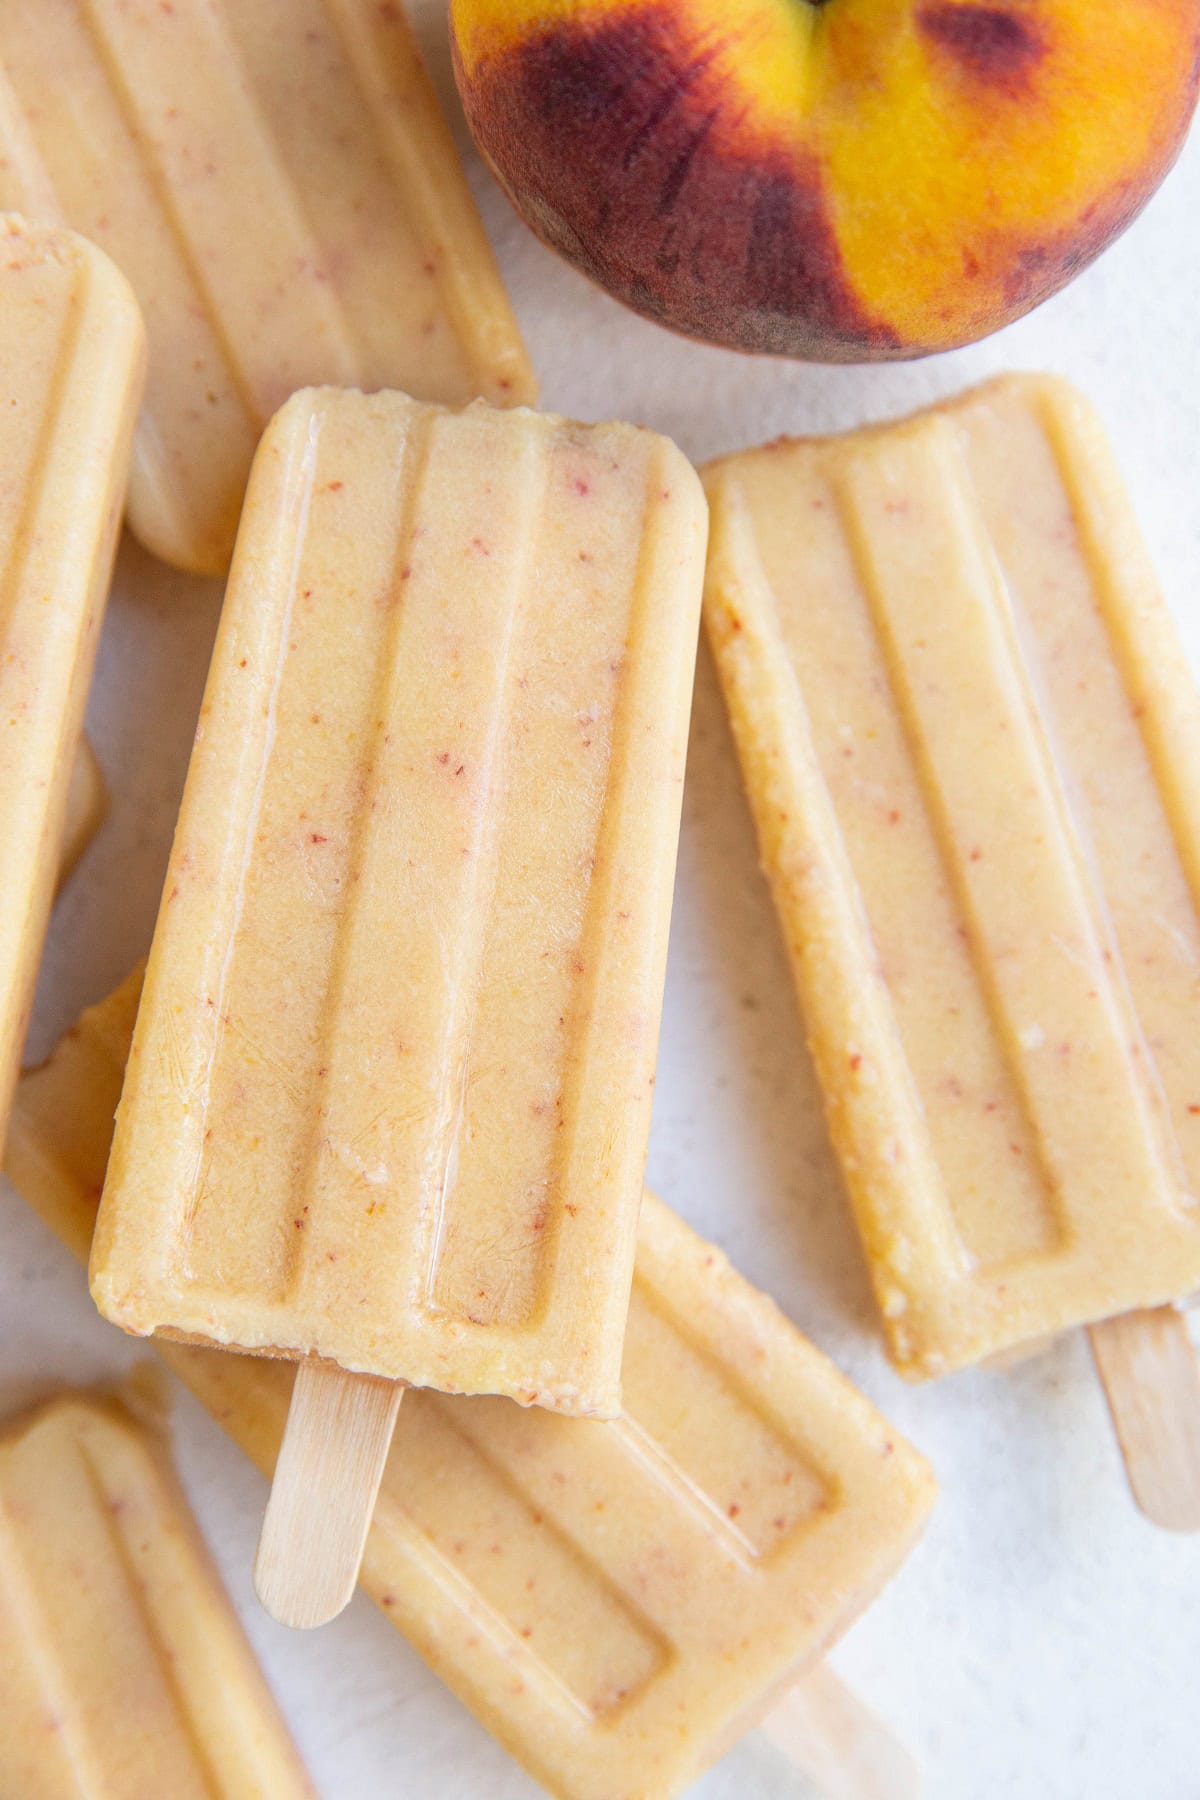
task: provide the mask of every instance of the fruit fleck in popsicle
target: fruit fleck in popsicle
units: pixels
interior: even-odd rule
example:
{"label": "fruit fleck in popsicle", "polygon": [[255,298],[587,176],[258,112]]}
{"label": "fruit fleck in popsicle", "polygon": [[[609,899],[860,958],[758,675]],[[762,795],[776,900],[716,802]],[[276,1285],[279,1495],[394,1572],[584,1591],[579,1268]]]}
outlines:
{"label": "fruit fleck in popsicle", "polygon": [[825,441],[784,442],[713,464],[705,477],[715,519],[705,611],[827,1108],[868,1256],[893,1360],[909,1376],[933,1376],[1068,1328],[1176,1300],[1200,1286],[1200,704],[1099,426],[1081,398],[1058,380],[1011,377],[902,423]]}
{"label": "fruit fleck in popsicle", "polygon": [[68,1393],[0,1430],[0,1759],[4,1793],[16,1800],[145,1800],[315,1800],[313,1790],[195,1527],[160,1441],[119,1404]]}
{"label": "fruit fleck in popsicle", "polygon": [[[413,1392],[403,1405],[361,1574],[367,1592],[500,1742],[561,1800],[668,1800],[768,1712],[767,1731],[790,1755],[815,1773],[813,1715],[848,1706],[824,1671],[808,1672],[898,1566],[921,1529],[936,1491],[927,1465],[856,1390],[721,1255],[648,1194],[643,1210],[624,1359],[624,1409],[617,1423],[572,1420],[498,1399]],[[67,1033],[47,1064],[21,1079],[5,1169],[27,1201],[81,1259],[86,1258],[140,989],[137,974]],[[283,1433],[293,1372],[282,1361],[238,1356],[158,1338],[155,1347],[254,1461],[269,1474]],[[879,1792],[894,1800],[910,1792],[905,1755],[889,1743]],[[843,1750],[863,1793],[864,1723],[857,1714]]]}
{"label": "fruit fleck in popsicle", "polygon": [[706,531],[700,483],[673,444],[627,425],[588,426],[477,404],[458,414],[392,396],[320,390],[298,394],[272,422],[256,460],[161,907],[92,1259],[92,1290],[103,1313],[124,1327],[304,1359],[315,1392],[329,1366],[448,1391],[492,1392],[576,1415],[615,1413],[653,1083]]}
{"label": "fruit fleck in popsicle", "polygon": [[0,201],[42,221],[69,224],[105,248],[129,278],[146,314],[151,364],[128,501],[130,525],[147,547],[182,569],[218,575],[227,568],[253,453],[264,423],[294,390],[313,383],[404,388],[421,398],[459,405],[478,395],[502,404],[533,400],[533,377],[460,162],[401,7],[364,0],[214,0],[195,6],[101,0],[9,0],[0,10]]}
{"label": "fruit fleck in popsicle", "polygon": [[138,310],[126,283],[105,257],[71,233],[34,228],[10,215],[0,215],[0,542],[0,818],[5,840],[0,862],[0,1142],[28,1019],[40,950],[58,870],[71,776],[107,591],[129,464],[130,440],[142,380],[143,340]]}

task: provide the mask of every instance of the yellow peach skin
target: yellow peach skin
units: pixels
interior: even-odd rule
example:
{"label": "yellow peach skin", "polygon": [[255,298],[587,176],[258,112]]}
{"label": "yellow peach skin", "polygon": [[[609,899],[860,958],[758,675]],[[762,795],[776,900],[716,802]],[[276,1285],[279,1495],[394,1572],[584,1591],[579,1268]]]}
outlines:
{"label": "yellow peach skin", "polygon": [[1200,36],[1200,0],[1015,0],[992,5],[966,0],[745,0],[734,10],[722,0],[451,0],[456,74],[472,130],[512,200],[541,237],[629,306],[679,331],[737,348],[835,361],[910,357],[967,344],[1027,312],[1088,264],[1143,206],[1174,161],[1195,104]]}

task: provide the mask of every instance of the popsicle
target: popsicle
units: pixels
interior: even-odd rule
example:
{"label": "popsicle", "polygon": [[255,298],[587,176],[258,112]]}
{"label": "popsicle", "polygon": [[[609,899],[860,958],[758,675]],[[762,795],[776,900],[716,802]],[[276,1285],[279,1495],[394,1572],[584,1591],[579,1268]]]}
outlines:
{"label": "popsicle", "polygon": [[480,395],[502,405],[534,399],[533,376],[460,162],[400,4],[356,0],[212,0],[194,7],[135,0],[9,0],[0,10],[0,201],[43,221],[69,224],[105,248],[129,278],[146,314],[151,362],[129,496],[129,524],[148,549],[183,569],[217,575],[227,568],[255,445],[268,418],[296,388],[315,383],[408,389],[420,398],[458,404]]}
{"label": "popsicle", "polygon": [[108,796],[103,775],[91,744],[82,737],[70,776],[58,872],[59,887],[67,880],[103,822],[108,808]]}
{"label": "popsicle", "polygon": [[36,229],[9,215],[0,215],[0,461],[5,473],[0,496],[0,816],[5,840],[0,862],[0,1142],[31,1005],[37,964],[57,874],[71,774],[106,596],[128,468],[130,439],[142,374],[142,331],[135,302],[124,280],[106,258],[71,233]]}
{"label": "popsicle", "polygon": [[[662,1204],[646,1196],[624,1361],[624,1412],[617,1423],[571,1420],[495,1398],[412,1393],[402,1409],[362,1569],[366,1591],[499,1741],[561,1800],[667,1800],[774,1706],[766,1728],[815,1773],[814,1730],[848,1705],[824,1670],[805,1676],[901,1561],[923,1526],[936,1490],[927,1465],[783,1315]],[[22,1077],[4,1167],[26,1200],[81,1259],[86,1258],[138,996],[139,975],[84,1015],[45,1066]],[[241,1357],[156,1337],[154,1346],[263,1471],[271,1471],[283,1428],[292,1373],[282,1361]],[[861,1715],[856,1713],[821,1774],[829,1792],[906,1796],[912,1780],[890,1743],[886,1778],[864,1768]]]}
{"label": "popsicle", "polygon": [[160,1441],[115,1401],[68,1393],[0,1430],[0,1767],[8,1800],[254,1800],[315,1800],[314,1792],[196,1529]]}
{"label": "popsicle", "polygon": [[[457,414],[388,395],[319,390],[298,394],[271,423],[256,460],[166,882],[92,1256],[92,1290],[102,1313],[124,1327],[305,1359],[306,1405],[336,1411],[349,1391],[328,1366],[450,1391],[497,1393],[574,1415],[614,1415],[650,1113],[702,576],[707,511],[696,475],[669,441],[627,425],[588,426],[476,404]],[[361,1389],[364,1429],[386,1433],[393,1386]],[[294,1484],[306,1499],[324,1487],[298,1464]],[[328,1552],[340,1506],[321,1528]]]}
{"label": "popsicle", "polygon": [[[1007,377],[913,419],[824,441],[784,442],[712,464],[705,477],[714,519],[705,613],[835,1141],[869,1260],[892,1359],[910,1377],[934,1376],[1066,1329],[1180,1299],[1200,1283],[1200,703],[1099,425],[1080,395],[1053,378]],[[1189,1462],[1200,1468],[1200,1406]]]}

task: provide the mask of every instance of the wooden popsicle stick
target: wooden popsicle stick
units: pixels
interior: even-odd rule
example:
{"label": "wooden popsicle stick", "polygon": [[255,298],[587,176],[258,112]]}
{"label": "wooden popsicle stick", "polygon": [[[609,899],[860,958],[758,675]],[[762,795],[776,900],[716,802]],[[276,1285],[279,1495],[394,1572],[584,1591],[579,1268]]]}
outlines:
{"label": "wooden popsicle stick", "polygon": [[353,1593],[400,1402],[405,1384],[373,1376],[352,1374],[319,1360],[304,1360],[298,1366],[287,1422],[261,1531],[254,1573],[255,1588],[262,1606],[281,1624],[308,1629],[328,1622],[342,1610]]}
{"label": "wooden popsicle stick", "polygon": [[1088,1328],[1093,1354],[1110,1409],[1133,1495],[1142,1512],[1157,1526],[1180,1532],[1200,1531],[1200,1361],[1185,1318],[1172,1306],[1118,1315]]}
{"label": "wooden popsicle stick", "polygon": [[809,1670],[765,1719],[759,1729],[828,1800],[917,1800],[921,1785],[919,1769],[910,1753],[878,1718],[822,1663]]}

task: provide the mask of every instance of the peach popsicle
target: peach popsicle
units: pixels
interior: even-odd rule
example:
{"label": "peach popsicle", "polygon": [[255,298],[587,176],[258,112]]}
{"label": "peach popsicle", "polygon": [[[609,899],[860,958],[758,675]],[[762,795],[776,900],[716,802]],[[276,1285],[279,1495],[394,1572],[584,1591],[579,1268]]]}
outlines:
{"label": "peach popsicle", "polygon": [[[928,1466],[783,1316],[661,1203],[646,1196],[624,1361],[624,1413],[617,1423],[569,1420],[500,1399],[412,1393],[402,1409],[362,1567],[364,1588],[501,1743],[562,1800],[667,1800],[767,1711],[848,1625],[895,1568],[921,1529],[935,1492]],[[87,1254],[140,987],[137,974],[66,1034],[47,1065],[22,1077],[5,1169],[26,1200],[82,1260]],[[269,1473],[283,1432],[292,1372],[283,1362],[236,1356],[158,1338],[154,1346],[256,1463]],[[789,1750],[804,1756],[805,1703],[829,1678],[801,1681]],[[785,1699],[767,1725],[781,1736],[797,1703]],[[880,1790],[894,1798],[908,1790],[894,1774]]]}
{"label": "peach popsicle", "polygon": [[533,376],[461,166],[401,6],[362,0],[209,0],[205,5],[163,6],[152,0],[9,0],[0,10],[0,201],[47,222],[70,224],[101,245],[129,277],[147,317],[150,356],[146,401],[136,440],[129,504],[130,526],[150,550],[184,569],[217,575],[227,568],[254,449],[267,418],[299,387],[315,383],[404,388],[423,398],[458,405],[478,395],[505,404],[534,398]]}
{"label": "peach popsicle", "polygon": [[0,1141],[32,1001],[37,965],[59,864],[71,777],[106,597],[128,468],[130,441],[142,375],[143,340],[138,310],[125,281],[105,257],[71,233],[38,229],[5,214],[0,217],[0,461],[6,473],[0,494],[0,542],[4,547],[0,602],[0,813],[5,840],[0,862]]}
{"label": "peach popsicle", "polygon": [[0,1429],[0,1768],[8,1800],[235,1800],[316,1800],[305,1772],[199,1536],[158,1437],[116,1402],[69,1393]]}
{"label": "peach popsicle", "polygon": [[868,1255],[893,1361],[908,1376],[932,1376],[1070,1327],[1178,1299],[1200,1285],[1200,802],[1200,704],[1099,426],[1080,396],[1056,379],[1008,377],[910,420],[825,441],[784,442],[712,464],[705,477],[714,517],[705,613],[835,1140]]}
{"label": "peach popsicle", "polygon": [[494,1392],[572,1414],[614,1414],[648,1131],[706,534],[706,509],[696,475],[669,441],[626,425],[586,426],[480,404],[454,414],[400,397],[319,390],[298,394],[271,423],[256,460],[166,882],[92,1256],[92,1291],[102,1312],[124,1327],[308,1359],[306,1380],[329,1366],[451,1391]]}

